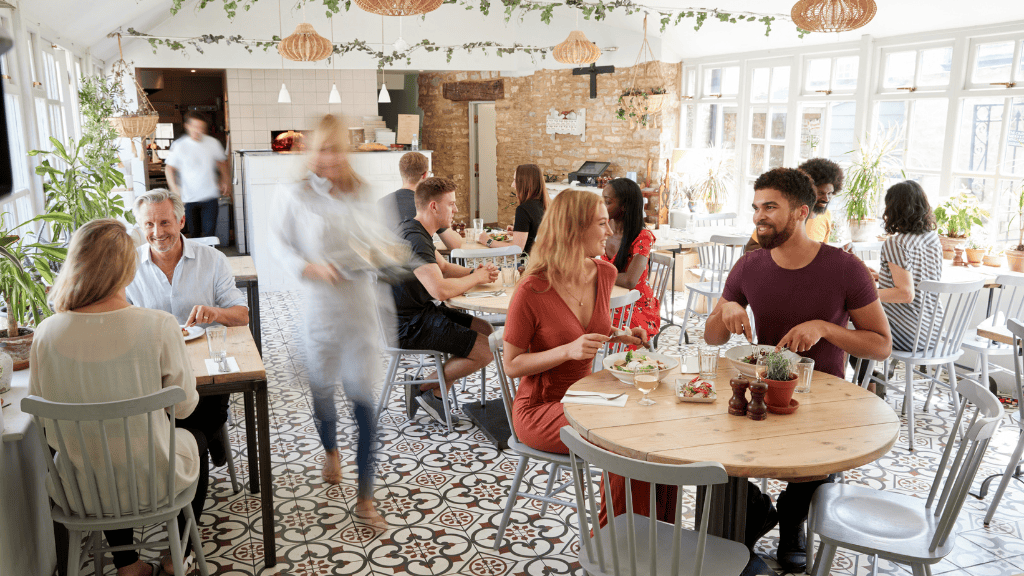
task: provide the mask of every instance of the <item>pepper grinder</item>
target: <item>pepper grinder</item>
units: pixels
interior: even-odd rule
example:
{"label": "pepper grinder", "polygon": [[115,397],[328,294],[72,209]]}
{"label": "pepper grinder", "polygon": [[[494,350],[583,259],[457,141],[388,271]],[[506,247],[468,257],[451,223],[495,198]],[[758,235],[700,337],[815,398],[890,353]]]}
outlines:
{"label": "pepper grinder", "polygon": [[767,407],[764,401],[764,397],[767,391],[768,385],[764,382],[754,382],[749,385],[751,395],[751,399],[747,407],[747,416],[751,419],[757,421],[766,419],[767,415]]}
{"label": "pepper grinder", "polygon": [[730,385],[733,391],[733,395],[729,402],[729,414],[737,416],[746,416],[748,403],[746,397],[746,391],[750,384],[749,380],[744,376],[740,375],[730,379]]}

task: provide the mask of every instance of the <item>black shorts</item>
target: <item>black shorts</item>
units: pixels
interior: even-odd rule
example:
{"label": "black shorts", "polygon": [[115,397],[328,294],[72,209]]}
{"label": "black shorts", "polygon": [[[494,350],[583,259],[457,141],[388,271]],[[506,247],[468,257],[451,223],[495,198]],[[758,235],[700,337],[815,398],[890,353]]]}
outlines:
{"label": "black shorts", "polygon": [[433,306],[411,316],[401,316],[397,317],[399,344],[402,349],[436,350],[458,357],[467,358],[475,345],[478,333],[471,328],[473,316],[444,306]]}

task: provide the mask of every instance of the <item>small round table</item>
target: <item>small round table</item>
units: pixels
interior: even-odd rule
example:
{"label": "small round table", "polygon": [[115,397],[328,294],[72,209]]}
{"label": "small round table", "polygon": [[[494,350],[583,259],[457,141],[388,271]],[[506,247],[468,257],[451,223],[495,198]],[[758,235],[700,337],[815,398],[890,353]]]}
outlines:
{"label": "small round table", "polygon": [[[490,314],[506,314],[515,288],[508,289],[502,296],[467,296],[474,293],[487,292],[494,292],[503,288],[502,283],[496,283],[479,285],[468,291],[465,294],[448,299],[445,303],[450,307]],[[628,289],[617,286],[613,286],[610,297],[619,297],[629,293]]]}
{"label": "small round table", "polygon": [[828,374],[815,371],[810,393],[793,395],[801,405],[792,415],[768,414],[767,420],[759,421],[727,414],[732,391],[728,380],[737,373],[725,358],[721,358],[715,386],[719,398],[713,403],[677,403],[674,393],[675,380],[682,377],[677,368],[663,376],[659,388],[649,395],[659,403],[651,406],[639,406],[640,392],[623,384],[607,371],[596,372],[578,381],[569,390],[626,393],[630,396],[625,408],[589,405],[567,404],[564,409],[569,422],[586,440],[609,451],[640,460],[673,464],[713,461],[722,463],[730,477],[727,488],[712,490],[712,505],[715,509],[708,521],[710,533],[743,543],[745,533],[747,478],[797,479],[819,476],[848,470],[873,461],[888,452],[898,438],[901,423],[891,407],[874,394],[854,384]]}

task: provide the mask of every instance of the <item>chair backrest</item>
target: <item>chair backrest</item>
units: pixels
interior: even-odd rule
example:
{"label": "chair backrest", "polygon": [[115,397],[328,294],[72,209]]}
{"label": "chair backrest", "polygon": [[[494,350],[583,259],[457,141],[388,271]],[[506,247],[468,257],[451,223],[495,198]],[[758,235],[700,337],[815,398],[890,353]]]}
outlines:
{"label": "chair backrest", "polygon": [[500,268],[504,265],[513,265],[518,263],[519,257],[523,250],[515,245],[506,247],[489,248],[469,250],[463,249],[455,249],[451,251],[450,260],[454,262],[459,261],[462,265],[473,268],[481,264],[493,263]]}
{"label": "chair backrest", "polygon": [[[716,462],[703,462],[684,465],[672,465],[648,462],[614,454],[585,441],[578,432],[568,425],[560,429],[560,437],[570,452],[578,509],[579,531],[581,555],[585,554],[589,562],[599,565],[602,572],[621,575],[658,574],[657,564],[659,560],[675,568],[680,565],[682,497],[676,499],[675,519],[671,550],[659,550],[656,526],[656,490],[650,490],[650,518],[634,516],[631,486],[633,480],[678,487],[681,495],[683,486],[706,486],[701,518],[692,574],[698,576],[702,570],[710,511],[712,485],[727,483],[728,476],[723,466]],[[626,484],[626,534],[619,534],[614,517],[609,473],[624,476]],[[607,525],[601,529],[594,525],[594,537],[588,521],[598,519],[598,509],[590,472],[591,466],[601,469],[606,493],[604,497],[609,510]],[[646,534],[650,536],[647,542],[638,542],[637,535],[645,533],[636,529],[635,519],[648,523]],[[619,558],[618,542],[627,542],[628,558]],[[637,570],[638,555],[648,563],[648,569]],[[609,555],[612,566],[607,566]],[[589,508],[590,514],[583,513]]]}
{"label": "chair backrest", "polygon": [[1024,428],[1024,376],[1022,376],[1022,357],[1024,357],[1024,325],[1020,320],[1010,318],[1007,323],[1007,327],[1013,336],[1014,348],[1013,361],[1019,413],[1018,426]]}
{"label": "chair backrest", "polygon": [[1001,287],[993,290],[990,310],[991,314],[987,320],[991,322],[995,328],[1000,328],[1005,325],[1009,319],[1024,319],[1024,277],[1012,275],[998,275],[994,283]]}
{"label": "chair backrest", "polygon": [[[639,300],[641,293],[637,290],[633,289],[626,294],[616,297],[610,299],[610,310],[613,327],[617,329],[628,329],[630,325],[635,303]],[[625,347],[625,345],[619,344],[610,345],[606,343],[601,354],[599,354],[595,357],[593,370],[597,371],[601,369],[602,365],[601,361],[605,355],[621,352]]]}
{"label": "chair backrest", "polygon": [[664,302],[664,296],[670,279],[673,261],[673,257],[667,254],[656,252],[652,252],[650,258],[650,267],[648,275],[648,283],[659,302]]}
{"label": "chair backrest", "polygon": [[718,213],[714,214],[699,214],[690,216],[694,219],[695,227],[735,226],[737,215],[736,213]]}
{"label": "chair backrest", "polygon": [[[179,387],[168,387],[152,394],[128,400],[87,404],[51,402],[35,396],[29,396],[21,401],[21,410],[35,417],[43,451],[48,449],[44,428],[55,438],[57,453],[51,458],[46,454],[54,498],[65,514],[82,519],[99,518],[101,514],[118,519],[131,516],[158,514],[172,508],[175,494],[176,462],[176,446],[174,405],[187,399],[184,390]],[[131,436],[129,420],[146,418],[146,461],[139,461],[133,448],[140,439]],[[156,439],[157,429],[162,426],[169,430],[169,443],[166,456],[159,454]],[[129,509],[122,509],[118,485],[121,478],[128,492]],[[157,461],[166,457],[168,461],[164,479],[151,472],[158,469]],[[158,499],[158,482],[165,482],[166,496]],[[148,507],[142,504],[147,499]]]}
{"label": "chair backrest", "polygon": [[926,280],[920,283],[917,288],[921,295],[924,306],[917,326],[913,351],[921,354],[926,358],[938,358],[955,356],[960,353],[962,342],[972,318],[979,295],[984,285],[984,280],[961,283],[948,283]]}
{"label": "chair backrest", "polygon": [[203,245],[212,247],[220,244],[220,239],[216,236],[211,236],[209,237],[201,237],[191,238],[192,241]]}
{"label": "chair backrest", "polygon": [[851,242],[853,254],[862,260],[876,260],[880,258],[880,254],[883,244],[881,241],[872,241],[870,242]]}
{"label": "chair backrest", "polygon": [[720,291],[729,272],[735,263],[743,254],[745,245],[750,238],[743,236],[734,236],[714,235],[710,239],[710,243],[697,247],[702,273],[701,281],[710,282],[712,291]]}
{"label": "chair backrest", "polygon": [[497,329],[488,336],[488,342],[494,361],[495,370],[497,374],[497,379],[504,403],[504,407],[512,439],[516,444],[520,443],[513,424],[512,409],[517,389],[517,382],[513,379],[508,378],[503,365],[503,334],[504,328]]}
{"label": "chair backrest", "polygon": [[[930,552],[945,544],[953,529],[991,439],[998,429],[1005,413],[997,397],[986,387],[969,378],[959,378],[956,392],[963,397],[956,418],[950,428],[950,434],[945,445],[934,481],[926,503],[927,509],[935,505],[933,514],[938,519],[930,545]],[[952,465],[947,468],[968,405],[973,405],[975,409],[966,433],[962,435]]]}

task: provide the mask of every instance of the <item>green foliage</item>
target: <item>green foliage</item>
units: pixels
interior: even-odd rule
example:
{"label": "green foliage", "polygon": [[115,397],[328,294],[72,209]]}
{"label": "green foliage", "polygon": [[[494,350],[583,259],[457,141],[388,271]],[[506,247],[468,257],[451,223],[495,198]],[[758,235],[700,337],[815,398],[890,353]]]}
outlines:
{"label": "green foliage", "polygon": [[769,352],[765,358],[766,372],[764,378],[769,380],[784,381],[788,381],[792,379],[791,366],[791,360],[786,356],[787,349],[783,348],[782,350]]}
{"label": "green foliage", "polygon": [[848,220],[861,221],[872,217],[876,214],[878,199],[886,178],[897,174],[904,175],[897,150],[904,138],[903,130],[900,126],[894,125],[883,132],[875,132],[866,140],[858,140],[858,149],[847,153],[856,153],[855,159],[846,172],[846,180],[844,192],[845,210]]}
{"label": "green foliage", "polygon": [[0,218],[0,290],[7,305],[7,327],[9,335],[17,335],[19,326],[26,326],[30,321],[37,325],[50,311],[46,296],[46,285],[52,284],[55,276],[50,264],[63,262],[67,254],[66,249],[49,242],[39,240],[32,232],[16,234],[18,230],[33,222],[47,222],[52,225],[67,224],[69,218],[62,214],[44,214],[9,229],[6,221],[10,213],[1,213]]}
{"label": "green foliage", "polygon": [[115,143],[119,135],[107,119],[116,114],[114,103],[119,94],[115,86],[110,80],[100,76],[84,78],[79,94],[80,107],[84,122],[82,128],[83,136],[88,137],[89,145],[84,148],[82,163],[89,166],[117,164],[119,160]]}
{"label": "green foliage", "polygon": [[980,207],[977,197],[968,190],[963,190],[936,208],[934,212],[939,231],[951,238],[967,238],[970,234],[971,228],[975,225],[983,225],[982,216],[986,217],[990,214]]}

